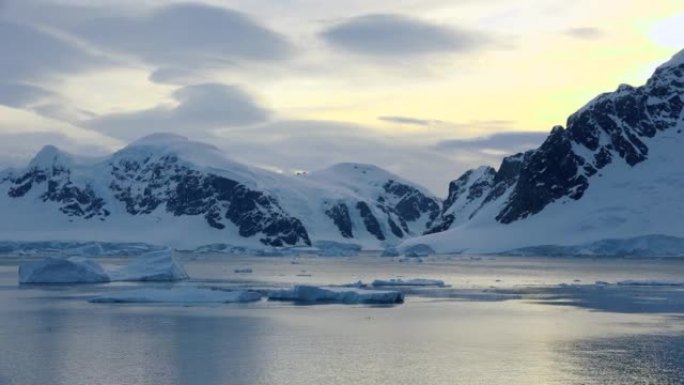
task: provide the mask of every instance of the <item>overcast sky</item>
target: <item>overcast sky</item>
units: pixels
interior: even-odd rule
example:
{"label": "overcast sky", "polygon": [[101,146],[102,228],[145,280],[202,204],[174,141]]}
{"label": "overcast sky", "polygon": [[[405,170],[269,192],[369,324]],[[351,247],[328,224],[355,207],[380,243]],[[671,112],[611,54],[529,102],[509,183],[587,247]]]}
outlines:
{"label": "overcast sky", "polygon": [[147,0],[0,0],[0,166],[22,164],[45,144],[54,144],[68,151],[86,155],[104,155],[137,138],[155,132],[172,132],[215,144],[236,160],[285,173],[320,168],[344,161],[372,163],[420,183],[444,196],[449,182],[469,168],[485,164],[497,167],[502,156],[538,146],[553,125],[564,124],[568,115],[601,92],[613,90],[621,83],[642,84],[656,67],[684,47],[684,5],[681,0],[377,0],[238,0],[187,2]]}

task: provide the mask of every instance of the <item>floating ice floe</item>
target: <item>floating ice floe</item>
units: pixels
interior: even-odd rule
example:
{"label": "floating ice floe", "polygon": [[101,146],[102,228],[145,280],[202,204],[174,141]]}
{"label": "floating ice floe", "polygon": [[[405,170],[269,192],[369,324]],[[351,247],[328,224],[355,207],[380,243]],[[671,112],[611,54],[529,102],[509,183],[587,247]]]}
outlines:
{"label": "floating ice floe", "polygon": [[261,300],[261,294],[253,291],[229,291],[213,288],[185,287],[177,287],[168,289],[151,289],[151,288],[127,290],[100,295],[90,300],[90,302],[97,303],[177,303],[182,304],[205,303],[240,303],[255,302]]}
{"label": "floating ice floe", "polygon": [[431,247],[427,245],[423,244],[416,244],[405,249],[403,254],[407,257],[426,257],[435,254],[435,250]]}
{"label": "floating ice floe", "polygon": [[314,242],[314,246],[317,250],[317,256],[324,256],[337,257],[339,256],[344,257],[353,256],[357,256],[362,249],[362,246],[356,244],[322,240]]}
{"label": "floating ice floe", "polygon": [[684,286],[684,281],[666,280],[662,280],[652,279],[650,280],[624,280],[616,282],[617,285],[622,286],[666,286],[671,287]]}
{"label": "floating ice floe", "polygon": [[176,281],[190,278],[181,265],[174,259],[172,250],[167,248],[162,250],[154,251],[143,254],[137,257],[129,264],[119,269],[114,270],[109,273],[112,280],[121,281]]}
{"label": "floating ice floe", "polygon": [[400,256],[400,252],[396,249],[396,247],[391,246],[384,249],[381,255],[383,257],[396,257]]}
{"label": "floating ice floe", "polygon": [[399,304],[404,302],[404,294],[398,291],[380,291],[355,288],[335,287],[322,287],[306,285],[298,285],[291,289],[279,290],[271,291],[268,295],[268,299],[274,301],[290,301],[304,303],[330,303],[353,304]]}
{"label": "floating ice floe", "polygon": [[110,278],[101,266],[96,262],[81,257],[59,258],[51,257],[41,261],[34,261],[21,263],[19,267],[19,283],[23,284],[54,283],[96,283],[109,282]]}
{"label": "floating ice floe", "polygon": [[397,286],[408,287],[447,287],[444,281],[440,280],[430,279],[414,278],[416,279],[408,279],[406,280],[402,279],[374,280],[371,284],[371,286],[376,287],[393,287]]}

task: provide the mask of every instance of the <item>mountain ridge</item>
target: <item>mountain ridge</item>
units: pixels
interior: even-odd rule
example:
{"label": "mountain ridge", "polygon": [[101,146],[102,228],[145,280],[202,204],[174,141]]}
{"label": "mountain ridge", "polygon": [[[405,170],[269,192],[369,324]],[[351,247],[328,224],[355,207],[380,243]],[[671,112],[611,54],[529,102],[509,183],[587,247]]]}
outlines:
{"label": "mountain ridge", "polygon": [[[468,249],[474,252],[494,249],[498,246],[488,246],[485,233],[477,229],[488,228],[496,243],[506,243],[506,247],[520,247],[547,243],[544,238],[556,238],[558,242],[564,242],[563,237],[577,241],[590,241],[599,236],[613,237],[617,235],[634,236],[653,233],[647,228],[638,229],[632,222],[637,221],[653,222],[653,228],[662,227],[663,234],[680,235],[684,233],[676,220],[669,230],[655,218],[640,214],[630,215],[624,213],[614,216],[620,220],[613,232],[597,231],[592,235],[582,231],[581,219],[568,209],[558,209],[563,206],[584,210],[587,218],[592,217],[592,210],[606,209],[602,207],[589,208],[587,201],[603,203],[605,199],[596,193],[602,189],[620,202],[623,195],[636,194],[635,190],[624,189],[619,191],[601,181],[607,179],[614,179],[614,185],[630,186],[631,179],[652,180],[654,186],[668,191],[679,184],[681,176],[671,164],[681,164],[684,160],[678,149],[684,124],[684,50],[659,67],[643,86],[620,85],[616,91],[600,94],[567,118],[567,127],[555,126],[541,146],[536,149],[504,158],[498,170],[470,181],[473,170],[451,183],[454,187],[465,186],[469,190],[451,189],[440,218],[425,237],[407,241],[406,245],[426,243],[443,251]],[[477,208],[472,208],[475,199],[463,201],[463,193],[471,193],[472,186],[479,186]],[[633,199],[630,204],[647,214],[646,204],[657,205],[661,202],[651,202],[652,197],[646,197],[643,204]],[[651,174],[660,176],[662,169],[670,173],[662,180],[655,180],[641,171],[645,168],[651,169]],[[555,233],[544,225],[545,220],[559,230],[564,229],[562,234]],[[562,225],[555,219],[548,217],[550,212],[568,221]],[[675,187],[673,194],[664,194],[673,201],[681,187]],[[457,204],[471,208],[464,212],[454,208]],[[671,207],[684,215],[676,203]],[[617,211],[626,211],[629,207],[619,207]],[[524,234],[523,228],[534,234]]]}
{"label": "mountain ridge", "polygon": [[73,156],[52,146],[46,146],[22,169],[5,170],[0,179],[0,207],[15,220],[0,222],[0,231],[19,240],[112,240],[175,244],[182,248],[212,243],[225,243],[253,247],[310,246],[315,241],[351,242],[378,249],[408,236],[418,235],[425,231],[441,210],[441,201],[423,188],[375,166],[347,163],[299,176],[288,176],[245,165],[228,158],[216,147],[171,134],[155,134],[136,141],[105,158],[82,158]]}

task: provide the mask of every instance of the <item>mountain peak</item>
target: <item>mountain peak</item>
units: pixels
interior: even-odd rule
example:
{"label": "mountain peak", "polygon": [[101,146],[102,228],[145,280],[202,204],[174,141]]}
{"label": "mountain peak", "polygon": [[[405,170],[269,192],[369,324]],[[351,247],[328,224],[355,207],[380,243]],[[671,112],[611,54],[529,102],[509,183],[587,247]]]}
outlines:
{"label": "mountain peak", "polygon": [[50,167],[64,160],[69,158],[68,155],[63,152],[56,147],[52,145],[46,145],[40,150],[30,162],[29,167],[34,168],[43,168]]}
{"label": "mountain peak", "polygon": [[657,68],[664,68],[673,67],[677,66],[684,65],[684,49],[683,49],[673,56],[671,59],[660,66]]}

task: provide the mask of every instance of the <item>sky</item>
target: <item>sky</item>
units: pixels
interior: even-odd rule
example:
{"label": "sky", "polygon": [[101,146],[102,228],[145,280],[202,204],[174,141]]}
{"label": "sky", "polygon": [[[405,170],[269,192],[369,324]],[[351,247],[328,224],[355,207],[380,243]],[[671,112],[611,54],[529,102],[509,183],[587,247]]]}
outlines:
{"label": "sky", "polygon": [[341,162],[372,163],[427,187],[440,196],[446,196],[448,183],[468,169],[482,165],[499,166],[502,157],[539,146],[554,125],[565,125],[566,117],[600,93],[615,90],[620,83],[642,85],[658,65],[684,48],[684,3],[680,0],[264,0],[239,0],[183,2],[151,0],[0,0],[0,166],[22,166],[44,145],[51,144],[78,155],[104,156],[143,136],[158,132],[171,132],[214,144],[235,160],[283,173],[320,169]]}

